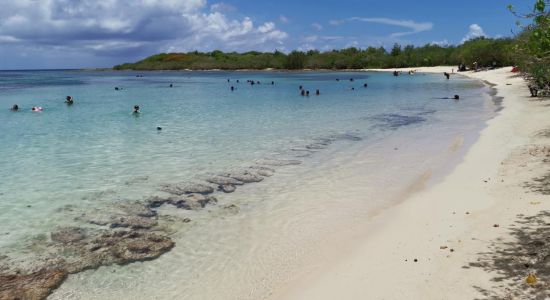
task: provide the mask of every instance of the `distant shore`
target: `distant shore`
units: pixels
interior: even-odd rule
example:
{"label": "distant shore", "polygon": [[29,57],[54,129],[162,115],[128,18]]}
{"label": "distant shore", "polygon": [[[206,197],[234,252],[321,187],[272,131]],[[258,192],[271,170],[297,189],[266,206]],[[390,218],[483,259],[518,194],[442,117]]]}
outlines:
{"label": "distant shore", "polygon": [[[491,83],[496,90],[496,96],[503,99],[503,109],[482,131],[479,139],[468,151],[463,160],[441,183],[412,195],[399,204],[388,209],[373,217],[368,226],[356,234],[349,247],[335,246],[335,257],[328,257],[313,270],[304,270],[299,277],[290,279],[288,284],[274,292],[272,299],[476,299],[489,297],[523,299],[537,295],[547,295],[546,283],[550,274],[543,259],[550,253],[543,241],[548,238],[548,214],[544,211],[550,209],[550,197],[546,186],[547,158],[550,154],[550,121],[547,117],[550,109],[544,102],[528,97],[529,93],[526,82],[509,67],[489,71],[460,73],[469,77]],[[453,67],[433,67],[429,68],[407,68],[396,70],[436,73],[451,72]],[[538,282],[532,286],[525,282],[529,274],[534,274]],[[390,71],[394,70],[369,69],[364,71]]]}

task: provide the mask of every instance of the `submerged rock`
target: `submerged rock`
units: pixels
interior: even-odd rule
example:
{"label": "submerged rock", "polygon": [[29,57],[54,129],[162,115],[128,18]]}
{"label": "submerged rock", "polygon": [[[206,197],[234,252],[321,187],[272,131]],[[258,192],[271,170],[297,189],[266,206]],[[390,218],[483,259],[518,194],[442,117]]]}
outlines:
{"label": "submerged rock", "polygon": [[66,227],[68,228],[63,228],[51,233],[51,237],[52,241],[60,243],[70,243],[79,241],[85,238],[86,236],[85,232],[82,228],[70,227]]}
{"label": "submerged rock", "polygon": [[235,191],[236,189],[237,188],[233,185],[229,184],[225,185],[220,185],[219,189],[225,193],[231,193]]}
{"label": "submerged rock", "polygon": [[195,184],[191,184],[183,186],[173,185],[164,185],[161,189],[162,191],[175,195],[180,195],[196,193],[201,194],[207,194],[212,193],[214,192],[214,188],[212,186],[204,184],[197,183]]}
{"label": "submerged rock", "polygon": [[7,299],[36,300],[46,299],[46,297],[64,281],[68,274],[67,271],[60,269],[53,269],[51,270],[42,270],[32,273],[23,275],[19,274],[0,274],[0,299]]}
{"label": "submerged rock", "polygon": [[144,217],[136,217],[131,216],[127,217],[119,217],[113,218],[113,220],[110,225],[111,228],[116,228],[121,227],[125,228],[129,227],[133,229],[148,229],[152,227],[157,225],[157,221],[156,220]]}
{"label": "submerged rock", "polygon": [[261,182],[263,179],[264,178],[258,175],[245,171],[241,173],[235,173],[229,174],[229,177],[233,178],[242,182],[246,183]]}
{"label": "submerged rock", "polygon": [[207,182],[219,185],[241,185],[245,184],[243,182],[233,178],[225,176],[213,176],[205,180],[207,181]]}
{"label": "submerged rock", "polygon": [[208,204],[213,203],[217,203],[217,199],[215,198],[216,197],[199,194],[192,194],[172,204],[179,208],[181,208],[191,210],[198,210],[205,207]]}

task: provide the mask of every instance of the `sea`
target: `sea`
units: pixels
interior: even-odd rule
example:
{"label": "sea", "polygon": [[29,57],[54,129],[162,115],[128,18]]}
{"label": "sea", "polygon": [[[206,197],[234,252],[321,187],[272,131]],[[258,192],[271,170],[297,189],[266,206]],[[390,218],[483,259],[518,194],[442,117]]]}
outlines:
{"label": "sea", "polygon": [[[0,264],[36,265],[44,248],[37,245],[50,243],[50,233],[63,227],[104,228],[81,217],[91,214],[108,214],[118,206],[167,195],[164,187],[194,183],[207,184],[206,177],[259,166],[269,167],[272,172],[260,182],[238,186],[232,194],[216,190],[212,195],[218,200],[197,211],[167,205],[157,208],[160,230],[176,243],[172,250],[153,260],[122,265],[105,266],[71,275],[48,299],[265,299],[280,287],[311,269],[351,232],[359,232],[368,227],[368,220],[378,212],[439,181],[459,163],[488,121],[498,114],[501,105],[491,97],[491,88],[479,81],[453,74],[448,81],[442,74],[404,73],[397,77],[385,72],[171,71],[38,70],[0,72]],[[74,98],[74,105],[64,103],[67,96]],[[140,114],[133,114],[134,105],[140,105]],[[309,96],[301,96],[301,89],[309,92]],[[40,112],[31,111],[32,107],[42,107]],[[9,110],[16,103],[19,111]]]}

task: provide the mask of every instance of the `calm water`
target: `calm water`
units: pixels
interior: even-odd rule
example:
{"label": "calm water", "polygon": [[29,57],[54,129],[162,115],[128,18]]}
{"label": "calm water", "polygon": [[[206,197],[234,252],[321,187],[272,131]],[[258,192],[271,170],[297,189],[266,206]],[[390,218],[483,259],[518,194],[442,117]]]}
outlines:
{"label": "calm water", "polygon": [[[264,220],[279,210],[278,221],[301,210],[298,218],[305,220],[316,206],[304,202],[298,210],[290,210],[292,197],[280,198],[284,191],[316,180],[351,162],[348,158],[359,157],[369,166],[361,171],[373,179],[363,185],[375,195],[401,171],[401,167],[410,166],[402,178],[412,178],[429,166],[442,163],[447,157],[437,156],[459,135],[472,140],[488,118],[493,117],[496,108],[486,96],[487,88],[478,82],[456,76],[449,82],[441,75],[392,76],[388,73],[345,72],[291,73],[259,72],[140,72],[48,71],[0,71],[0,248],[3,253],[33,252],[25,247],[31,241],[61,225],[79,225],[75,217],[86,211],[108,207],[113,203],[140,200],[158,194],[162,184],[198,181],[206,175],[248,166],[262,159],[299,159],[303,164],[281,170],[257,186],[247,185],[233,194],[220,196],[220,203],[239,203],[243,206],[230,222],[221,224],[212,214],[188,212],[164,212],[179,214],[184,213],[203,225],[187,230],[173,229],[176,249],[156,261],[124,267],[121,276],[105,283],[105,270],[89,271],[72,276],[52,298],[102,298],[100,291],[122,291],[116,298],[133,298],[126,287],[143,296],[147,289],[137,288],[171,266],[184,273],[165,279],[164,294],[159,299],[184,296],[199,297],[200,293],[191,288],[194,276],[206,269],[235,278],[245,278],[227,271],[209,250],[214,246],[238,252],[264,249],[266,237],[235,247],[235,239],[243,235],[243,223],[250,230],[261,228]],[[310,153],[296,151],[317,140],[334,136],[356,137],[339,139],[327,148]],[[354,211],[366,213],[370,203],[384,201],[367,196],[363,203],[347,205],[365,208]],[[67,106],[63,101],[68,94],[74,97],[75,105]],[[311,97],[299,96],[299,85],[310,91]],[[138,117],[131,114],[134,104],[139,104],[142,112]],[[244,290],[233,296],[256,295],[242,285]],[[455,94],[461,95],[461,101],[435,98],[450,97]],[[252,198],[262,200],[260,204],[242,204]],[[31,106],[43,106],[42,113],[31,112]],[[262,82],[253,86],[246,83],[247,78]],[[8,109],[17,103],[21,110],[13,113]],[[251,275],[263,271],[240,270]],[[346,218],[346,211],[340,211],[337,216]],[[239,274],[239,267],[231,266],[232,271]],[[258,282],[250,281],[249,286],[258,286]],[[198,238],[191,243],[189,234]],[[179,279],[178,288],[170,289]],[[321,96],[313,95],[320,88]]]}

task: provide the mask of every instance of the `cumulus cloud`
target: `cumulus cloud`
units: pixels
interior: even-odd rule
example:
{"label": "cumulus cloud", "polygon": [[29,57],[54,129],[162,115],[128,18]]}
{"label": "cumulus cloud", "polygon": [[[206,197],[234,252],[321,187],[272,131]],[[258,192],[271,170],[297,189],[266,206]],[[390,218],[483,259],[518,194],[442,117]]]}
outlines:
{"label": "cumulus cloud", "polygon": [[487,36],[481,26],[477,24],[472,24],[469,26],[469,30],[468,32],[464,37],[461,42],[462,43],[463,43],[471,39],[477,38],[480,37]]}
{"label": "cumulus cloud", "polygon": [[286,32],[277,29],[273,22],[254,24],[250,18],[235,19],[228,17],[227,13],[236,9],[222,2],[208,6],[206,0],[43,0],[39,1],[27,0],[12,1],[8,0],[0,0],[1,7],[0,14],[0,50],[8,43],[13,47],[19,46],[39,51],[88,52],[94,55],[128,55],[135,54],[146,55],[162,50],[170,49],[175,51],[200,50],[210,50],[217,48],[224,50],[243,50],[259,46],[269,49],[282,44],[288,36]]}
{"label": "cumulus cloud", "polygon": [[334,26],[337,26],[345,23],[352,22],[365,22],[396,26],[406,28],[410,31],[398,32],[392,33],[389,37],[394,38],[418,33],[431,30],[433,27],[433,23],[429,22],[417,22],[410,20],[402,20],[386,18],[370,18],[354,17],[341,20],[331,20],[329,23]]}

